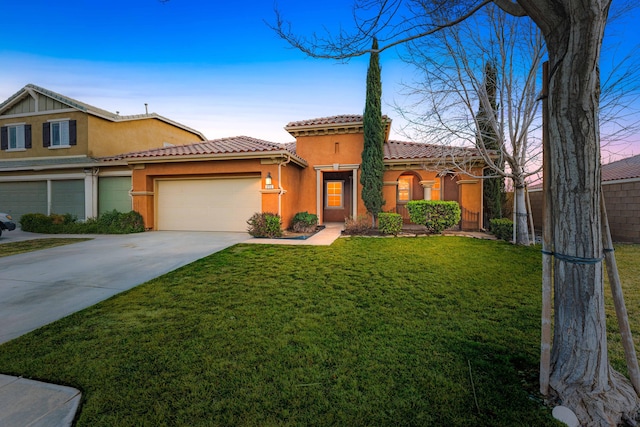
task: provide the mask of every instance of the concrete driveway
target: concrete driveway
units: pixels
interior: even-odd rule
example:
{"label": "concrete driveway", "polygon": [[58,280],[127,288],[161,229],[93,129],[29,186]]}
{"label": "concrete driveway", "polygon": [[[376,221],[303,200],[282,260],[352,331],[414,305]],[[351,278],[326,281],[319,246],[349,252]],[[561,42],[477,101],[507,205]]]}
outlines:
{"label": "concrete driveway", "polygon": [[[38,328],[203,257],[249,239],[249,235],[244,233],[204,232],[161,232],[155,231],[128,235],[96,235],[89,241],[6,257],[0,257],[0,344]],[[3,233],[0,239],[0,253],[4,243],[37,238],[64,236],[27,233],[16,230]],[[86,237],[74,235],[65,237]]]}

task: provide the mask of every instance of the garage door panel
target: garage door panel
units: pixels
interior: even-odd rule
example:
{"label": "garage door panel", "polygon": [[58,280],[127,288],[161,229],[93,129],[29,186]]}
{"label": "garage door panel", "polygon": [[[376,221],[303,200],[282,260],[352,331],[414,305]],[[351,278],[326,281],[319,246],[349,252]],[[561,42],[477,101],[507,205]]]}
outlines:
{"label": "garage door panel", "polygon": [[99,215],[115,210],[121,212],[129,212],[132,208],[132,201],[129,193],[131,188],[131,179],[130,175],[125,177],[100,177],[98,186],[99,192],[98,203]]}
{"label": "garage door panel", "polygon": [[184,180],[157,181],[157,229],[162,230],[205,231],[236,231],[245,232],[247,228],[246,221],[256,212],[261,211],[260,178],[239,178],[235,179]]}
{"label": "garage door panel", "polygon": [[29,182],[14,182],[0,183],[0,211],[7,213],[13,216],[14,220],[19,221],[22,215],[29,213],[40,213],[47,214],[47,185],[46,181],[33,181]]}
{"label": "garage door panel", "polygon": [[51,182],[51,212],[58,214],[70,214],[81,219],[85,218],[84,180],[60,180]]}

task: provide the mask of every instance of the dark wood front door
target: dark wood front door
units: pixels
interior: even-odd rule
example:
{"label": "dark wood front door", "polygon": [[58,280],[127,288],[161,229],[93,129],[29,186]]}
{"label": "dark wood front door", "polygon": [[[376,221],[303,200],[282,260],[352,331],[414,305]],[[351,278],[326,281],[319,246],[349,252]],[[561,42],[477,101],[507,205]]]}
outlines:
{"label": "dark wood front door", "polygon": [[351,217],[352,207],[352,172],[325,172],[323,175],[323,222],[344,222],[346,218]]}
{"label": "dark wood front door", "polygon": [[442,200],[449,201],[455,201],[460,203],[459,196],[459,187],[457,183],[458,177],[452,174],[448,174],[442,177],[442,183],[443,191]]}

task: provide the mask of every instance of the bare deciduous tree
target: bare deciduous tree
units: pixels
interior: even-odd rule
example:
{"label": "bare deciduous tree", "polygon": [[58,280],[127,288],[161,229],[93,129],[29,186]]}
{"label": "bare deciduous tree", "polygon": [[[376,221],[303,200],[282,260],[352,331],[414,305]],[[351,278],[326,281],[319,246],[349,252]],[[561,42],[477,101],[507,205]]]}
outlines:
{"label": "bare deciduous tree", "polygon": [[[480,178],[496,177],[512,179],[515,194],[516,244],[530,244],[525,197],[526,179],[540,170],[541,144],[533,132],[540,124],[539,101],[541,62],[545,52],[542,37],[532,21],[514,18],[491,4],[455,27],[446,28],[430,37],[409,42],[404,60],[421,71],[415,82],[405,84],[405,93],[412,101],[409,108],[396,107],[409,124],[407,131],[415,139],[447,146],[475,146],[491,173]],[[458,168],[469,173],[465,165],[457,164]]]}
{"label": "bare deciduous tree", "polygon": [[[600,139],[600,55],[612,0],[492,0],[503,10],[513,16],[529,16],[541,31],[546,44],[550,66],[548,105],[548,133],[550,137],[549,169],[551,181],[553,232],[555,304],[555,324],[550,384],[553,393],[565,405],[574,410],[583,426],[613,426],[636,417],[640,401],[630,382],[610,366],[607,351],[602,261],[604,249],[602,241]],[[356,18],[354,32],[306,39],[296,36],[278,14],[274,26],[277,32],[294,46],[311,56],[345,60],[368,52],[367,40],[375,33],[381,43],[380,51],[429,35],[463,21],[492,1],[483,0],[356,0],[355,14]]]}

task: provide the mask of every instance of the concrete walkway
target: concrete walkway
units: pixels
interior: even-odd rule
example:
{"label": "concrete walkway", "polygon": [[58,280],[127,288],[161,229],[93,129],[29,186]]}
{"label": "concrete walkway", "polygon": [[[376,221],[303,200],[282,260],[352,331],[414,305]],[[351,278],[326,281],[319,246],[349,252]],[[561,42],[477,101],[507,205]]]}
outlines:
{"label": "concrete walkway", "polygon": [[253,238],[246,241],[243,243],[256,244],[268,244],[291,245],[304,245],[327,246],[331,245],[333,242],[341,236],[344,225],[343,223],[326,223],[324,229],[310,237],[306,239],[279,239],[257,238]]}
{"label": "concrete walkway", "polygon": [[[341,234],[343,224],[328,224],[325,229],[307,239],[248,239],[244,233],[212,233],[152,232],[126,236],[92,236],[94,240],[31,253],[16,255],[0,259],[0,344],[81,309],[203,257],[237,243],[300,245],[331,245]],[[81,392],[74,388],[46,383],[0,374],[0,427],[64,427],[71,426],[81,399]],[[18,297],[27,307],[37,289],[60,287],[60,283],[69,288],[60,294],[48,296],[44,303],[48,306],[63,304],[62,310],[53,314],[36,306],[26,311],[14,305]],[[67,236],[26,233],[19,231],[3,234],[0,243],[50,237],[85,237],[75,235]],[[63,277],[54,277],[52,271],[60,270],[60,259],[70,259],[72,265],[84,265],[88,270],[76,270],[72,267],[64,269]],[[74,297],[75,302],[64,304],[65,300],[76,294],[81,287],[89,290],[85,297]],[[111,270],[120,271],[123,277],[117,284],[109,275]],[[113,264],[107,262],[106,258],[112,258]],[[74,281],[79,282],[79,286],[73,286]],[[131,267],[122,267],[123,263]]]}

